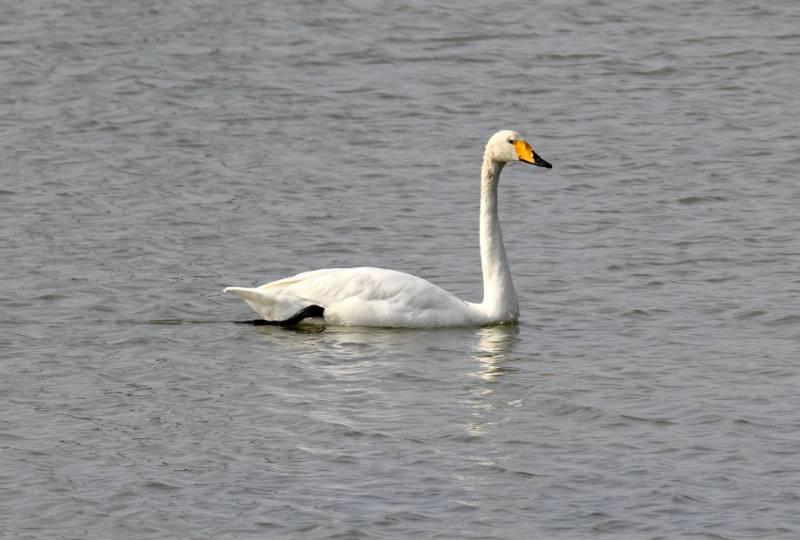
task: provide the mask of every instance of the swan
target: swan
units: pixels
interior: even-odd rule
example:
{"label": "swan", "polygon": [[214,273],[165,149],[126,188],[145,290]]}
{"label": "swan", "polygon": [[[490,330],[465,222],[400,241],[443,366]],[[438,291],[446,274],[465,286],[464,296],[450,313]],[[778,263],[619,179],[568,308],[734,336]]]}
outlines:
{"label": "swan", "polygon": [[500,174],[506,163],[522,162],[547,168],[553,167],[535,152],[531,146],[518,132],[503,129],[494,134],[486,144],[481,172],[479,232],[484,297],[481,303],[468,302],[421,278],[395,270],[367,267],[321,269],[302,273],[253,288],[227,287],[223,291],[239,296],[264,319],[252,323],[286,326],[301,324],[422,328],[477,326],[514,322],[518,319],[519,309],[503,242],[497,208],[497,193]]}

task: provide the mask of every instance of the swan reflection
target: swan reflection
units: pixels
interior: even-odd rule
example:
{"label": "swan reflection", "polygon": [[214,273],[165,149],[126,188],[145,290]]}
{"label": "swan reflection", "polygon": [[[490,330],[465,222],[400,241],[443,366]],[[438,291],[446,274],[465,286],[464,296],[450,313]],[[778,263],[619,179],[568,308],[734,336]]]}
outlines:
{"label": "swan reflection", "polygon": [[477,339],[472,351],[472,356],[480,365],[480,369],[470,374],[487,382],[495,383],[498,377],[510,369],[502,366],[503,362],[508,359],[519,334],[519,325],[513,325],[503,325],[480,328],[477,332]]}
{"label": "swan reflection", "polygon": [[496,421],[495,414],[496,409],[515,404],[506,402],[507,396],[495,396],[496,385],[502,375],[515,372],[516,369],[504,365],[510,358],[518,337],[519,329],[518,325],[505,325],[481,328],[476,333],[477,339],[472,349],[471,354],[472,359],[478,363],[479,369],[469,374],[481,382],[468,385],[467,390],[470,396],[466,403],[472,410],[472,420],[465,425],[466,432],[474,436],[485,436]]}

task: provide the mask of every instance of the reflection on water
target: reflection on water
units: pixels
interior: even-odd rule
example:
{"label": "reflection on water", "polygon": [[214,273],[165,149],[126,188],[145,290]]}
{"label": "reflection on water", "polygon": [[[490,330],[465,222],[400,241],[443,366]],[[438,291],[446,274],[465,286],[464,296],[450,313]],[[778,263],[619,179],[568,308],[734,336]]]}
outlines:
{"label": "reflection on water", "polygon": [[480,363],[481,370],[472,373],[473,376],[478,377],[488,382],[496,382],[497,378],[507,370],[501,365],[509,356],[516,341],[519,333],[519,325],[514,324],[479,328],[477,332],[477,341],[473,348],[472,357]]}
{"label": "reflection on water", "polygon": [[503,365],[510,357],[515,344],[518,340],[519,326],[515,324],[480,328],[476,332],[476,341],[471,352],[471,358],[479,363],[479,370],[469,373],[481,382],[468,385],[467,390],[470,396],[465,403],[472,409],[472,420],[465,425],[465,430],[472,436],[485,436],[497,419],[494,412],[500,404],[496,395],[496,385],[501,375],[516,371]]}
{"label": "reflection on water", "polygon": [[[499,375],[514,370],[502,364],[509,358],[515,344],[518,340],[519,326],[515,324],[478,328],[432,329],[396,329],[357,327],[310,327],[286,328],[262,326],[254,330],[272,342],[280,342],[290,353],[295,354],[327,352],[332,360],[346,361],[355,355],[360,359],[371,356],[378,358],[404,351],[411,356],[443,350],[466,352],[471,361],[477,361],[479,369],[468,374],[490,383],[496,382]],[[418,350],[419,345],[433,342],[439,343],[434,349]],[[474,341],[469,349],[464,350],[465,341]]]}

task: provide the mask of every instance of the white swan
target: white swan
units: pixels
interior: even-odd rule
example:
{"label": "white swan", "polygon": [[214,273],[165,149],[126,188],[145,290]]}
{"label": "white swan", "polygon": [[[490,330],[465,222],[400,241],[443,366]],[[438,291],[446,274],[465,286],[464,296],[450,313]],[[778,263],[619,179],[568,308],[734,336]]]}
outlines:
{"label": "white swan", "polygon": [[239,296],[265,320],[259,323],[287,326],[303,323],[351,326],[409,327],[434,327],[477,326],[517,321],[519,312],[518,303],[506,257],[497,210],[497,190],[500,173],[506,163],[520,161],[548,168],[550,164],[535,153],[530,145],[517,132],[504,130],[494,134],[486,145],[481,173],[480,210],[480,246],[484,293],[482,303],[467,302],[421,278],[393,270],[368,267],[323,269],[303,273],[254,288],[228,287],[223,290]]}

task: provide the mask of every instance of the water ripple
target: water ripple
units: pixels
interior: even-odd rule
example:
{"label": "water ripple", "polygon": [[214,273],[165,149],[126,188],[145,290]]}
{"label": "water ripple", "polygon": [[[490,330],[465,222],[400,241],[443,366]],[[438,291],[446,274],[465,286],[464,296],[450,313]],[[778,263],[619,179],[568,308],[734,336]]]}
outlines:
{"label": "water ripple", "polygon": [[[415,0],[382,7],[359,1],[324,5],[302,0],[282,8],[248,1],[218,5],[78,2],[56,4],[36,1],[6,5],[0,24],[3,150],[0,225],[3,254],[0,414],[0,530],[5,537],[586,538],[603,534],[619,538],[797,538],[798,533],[798,330],[797,110],[797,8],[788,0],[750,7],[722,2],[620,5],[594,1],[507,6],[468,1],[456,9]],[[471,300],[482,295],[476,233],[478,168],[484,139],[501,126],[523,130],[556,168],[546,173],[508,166],[501,191],[503,229],[523,316],[518,326],[432,332],[355,329],[290,330],[229,324],[253,315],[219,291],[227,284],[255,284],[309,268],[368,264],[413,271]]]}

